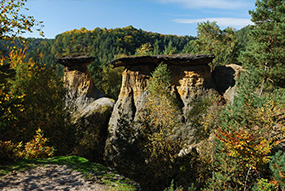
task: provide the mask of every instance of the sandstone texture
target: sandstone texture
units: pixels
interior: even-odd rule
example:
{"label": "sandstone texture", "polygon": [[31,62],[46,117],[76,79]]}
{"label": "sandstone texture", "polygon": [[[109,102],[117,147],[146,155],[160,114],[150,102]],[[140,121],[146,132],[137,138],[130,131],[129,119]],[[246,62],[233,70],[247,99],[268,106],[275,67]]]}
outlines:
{"label": "sandstone texture", "polygon": [[67,87],[68,92],[67,97],[68,95],[67,102],[71,102],[67,104],[74,104],[74,107],[82,108],[87,106],[88,104],[97,99],[101,97],[104,97],[105,95],[97,89],[94,85],[90,72],[89,72],[87,67],[91,62],[95,60],[95,58],[93,57],[82,56],[78,57],[65,57],[58,59],[56,61],[64,66],[64,82],[66,89]]}
{"label": "sandstone texture", "polygon": [[64,80],[67,91],[67,99],[66,103],[72,112],[71,120],[75,127],[76,135],[75,147],[73,153],[83,156],[91,160],[102,162],[102,159],[104,151],[104,147],[107,135],[108,122],[114,105],[114,101],[106,96],[95,87],[89,71],[88,70],[87,65],[91,63],[95,58],[94,57],[81,56],[77,57],[65,57],[57,60],[57,62],[65,66],[64,71]]}
{"label": "sandstone texture", "polygon": [[241,65],[231,64],[230,65],[222,66],[217,66],[213,72],[212,74],[214,82],[218,92],[223,96],[227,103],[232,103],[236,94],[236,81],[244,70]]}
{"label": "sandstone texture", "polygon": [[[135,133],[133,134],[128,124],[136,121],[139,117],[138,113],[143,109],[147,99],[147,94],[146,87],[151,74],[160,63],[167,64],[171,75],[171,93],[175,96],[186,121],[188,113],[191,109],[191,103],[196,98],[204,95],[210,92],[218,94],[212,79],[210,68],[208,64],[214,59],[214,55],[179,55],[165,56],[160,55],[160,56],[127,57],[118,59],[111,62],[115,67],[124,66],[125,70],[122,75],[122,84],[120,93],[117,101],[115,105],[109,122],[108,137],[105,149],[105,159],[107,163],[115,167],[121,172],[128,175],[138,181],[144,176],[148,176],[144,159],[140,155],[140,150],[136,147],[139,140],[136,139]],[[133,175],[129,173],[133,171]],[[139,174],[136,172],[143,172]]]}
{"label": "sandstone texture", "polygon": [[152,72],[155,70],[156,66],[162,62],[168,65],[168,67],[171,73],[171,82],[173,94],[175,94],[178,100],[181,104],[181,108],[185,116],[191,107],[190,103],[194,98],[203,94],[208,90],[215,91],[215,86],[212,80],[210,68],[207,64],[214,59],[214,55],[175,55],[171,56],[163,55],[157,56],[126,57],[110,62],[116,67],[123,66],[127,69],[123,72],[122,84],[120,94],[114,108],[109,124],[109,132],[114,132],[117,126],[117,122],[121,115],[125,115],[130,121],[137,120],[137,113],[142,109],[146,99],[146,87]]}

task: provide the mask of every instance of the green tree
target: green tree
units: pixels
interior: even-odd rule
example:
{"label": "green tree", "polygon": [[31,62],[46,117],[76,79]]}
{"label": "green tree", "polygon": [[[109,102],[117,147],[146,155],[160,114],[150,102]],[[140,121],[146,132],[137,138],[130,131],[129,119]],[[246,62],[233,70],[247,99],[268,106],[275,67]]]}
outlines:
{"label": "green tree", "polygon": [[260,85],[260,95],[263,90],[272,90],[276,88],[285,88],[285,68],[284,64],[285,60],[285,53],[284,49],[285,45],[285,0],[257,0],[256,3],[256,9],[249,12],[252,17],[251,21],[252,20],[255,24],[249,34],[250,42],[245,52],[242,53],[239,60],[247,67],[253,66],[259,75]]}
{"label": "green tree", "polygon": [[233,62],[235,62],[234,53],[236,47],[235,30],[231,28],[227,28],[223,30],[222,31],[216,22],[211,22],[207,21],[207,22],[198,23],[197,32],[197,39],[188,43],[191,45],[186,46],[184,50],[185,53],[198,54],[198,53],[205,54],[213,54],[215,55],[215,59],[213,61],[214,66],[230,64]]}
{"label": "green tree", "polygon": [[[26,16],[19,11],[24,7],[26,0],[21,0],[17,1],[11,0],[2,0],[0,3],[0,40],[9,40],[9,44],[13,44],[16,37],[26,32],[32,32],[33,26],[38,25],[33,16]],[[6,129],[8,124],[13,124],[17,118],[16,113],[23,110],[22,99],[24,95],[16,95],[11,87],[11,82],[15,74],[15,70],[10,67],[9,57],[1,57],[0,70],[0,114],[1,112],[0,132]],[[3,56],[3,52],[0,52],[0,55]],[[15,49],[18,47],[14,46],[13,48]]]}
{"label": "green tree", "polygon": [[12,84],[10,79],[15,75],[15,71],[12,69],[10,69],[10,67],[6,62],[6,60],[2,58],[0,61],[0,133],[3,134],[8,126],[12,125],[15,121],[17,119],[16,114],[18,112],[23,110],[23,99],[24,95],[19,96],[15,94],[14,90],[12,89],[11,88]]}
{"label": "green tree", "polygon": [[159,55],[160,54],[159,41],[157,40],[154,42],[152,54],[155,55]]}
{"label": "green tree", "polygon": [[278,151],[273,157],[273,158],[270,163],[270,168],[272,172],[273,176],[273,178],[278,184],[279,185],[283,188],[285,188],[285,153],[281,151]]}
{"label": "green tree", "polygon": [[35,65],[34,61],[23,62],[24,57],[15,65],[16,75],[13,84],[16,93],[20,95],[24,94],[25,98],[23,103],[25,107],[24,111],[18,115],[17,128],[22,132],[13,138],[20,140],[27,141],[31,139],[31,135],[35,132],[37,128],[40,128],[46,132],[46,137],[49,138],[51,144],[56,147],[59,153],[65,153],[71,148],[72,142],[73,132],[68,122],[69,114],[65,107],[65,98],[66,92],[64,88],[62,79],[56,75],[55,68],[44,65]]}
{"label": "green tree", "polygon": [[[37,22],[34,18],[33,16],[27,16],[21,13],[21,11],[23,8],[27,10],[27,8],[24,8],[25,4],[28,0],[16,0],[18,1],[10,0],[2,0],[0,3],[0,34],[0,39],[8,40],[13,39],[14,39],[18,36],[23,34],[26,32],[33,32],[33,28],[34,26],[38,26],[42,27],[42,22]],[[43,33],[40,29],[36,29],[41,33],[39,34],[43,35]]]}
{"label": "green tree", "polygon": [[171,55],[177,53],[177,48],[175,47],[173,47],[173,42],[170,40],[167,46],[166,45],[163,53],[163,54],[167,55]]}
{"label": "green tree", "polygon": [[225,107],[219,116],[219,119],[215,127],[216,145],[216,153],[215,155],[213,177],[210,181],[209,190],[215,189],[216,190],[248,190],[261,178],[266,178],[266,174],[268,174],[268,170],[267,166],[270,160],[270,154],[274,148],[284,136],[285,130],[284,123],[281,122],[284,115],[284,93],[280,92],[275,92],[269,95],[258,96],[258,90],[259,83],[256,72],[250,71],[241,78],[238,85],[238,95],[232,105]]}
{"label": "green tree", "polygon": [[[210,179],[209,190],[231,190],[268,189],[276,187],[271,182],[270,171],[268,167],[273,149],[284,137],[285,130],[284,119],[284,74],[284,38],[284,1],[272,0],[260,0],[256,2],[256,11],[249,11],[252,16],[252,20],[255,24],[249,32],[250,41],[247,46],[246,51],[242,53],[239,59],[247,68],[247,72],[244,73],[237,85],[238,93],[233,104],[224,108],[220,116],[216,128],[216,151],[214,165],[213,177]],[[271,169],[275,177],[273,178],[279,184],[280,179],[275,176],[277,172],[282,174],[282,168],[274,159],[271,163]],[[279,153],[278,157],[282,158]],[[278,168],[272,168],[273,166]]]}
{"label": "green tree", "polygon": [[122,74],[124,70],[124,68],[123,67],[119,67],[115,68],[113,66],[109,65],[107,66],[103,66],[102,69],[102,78],[100,82],[97,87],[104,91],[106,94],[116,100],[118,98],[120,91],[122,80]]}
{"label": "green tree", "polygon": [[[54,68],[48,67],[44,65],[37,65],[31,60],[24,62],[25,58],[25,50],[17,51],[13,50],[5,60],[10,67],[15,71],[14,78],[9,80],[10,84],[9,87],[15,97],[19,99],[21,98],[20,103],[15,102],[10,104],[8,108],[3,107],[3,112],[8,111],[7,120],[3,120],[3,122],[13,119],[18,119],[4,124],[0,131],[0,140],[16,142],[20,142],[21,141],[26,142],[30,140],[34,132],[39,128],[45,130],[47,136],[50,140],[50,144],[57,147],[58,153],[64,153],[70,150],[72,143],[73,132],[69,125],[68,121],[69,115],[65,108],[64,98],[65,96],[65,91],[62,80],[57,76]],[[11,112],[15,110],[15,114]]]}
{"label": "green tree", "polygon": [[[171,95],[171,80],[170,73],[165,64],[160,64],[152,74],[152,76],[149,80],[147,87],[148,94],[146,103],[143,110],[140,114],[139,124],[145,141],[143,144],[145,148],[146,157],[149,176],[152,176],[152,180],[147,180],[154,186],[154,180],[158,185],[165,186],[169,186],[169,177],[173,177],[177,170],[175,167],[176,161],[177,163],[178,154],[182,147],[182,142],[178,137],[176,133],[181,126],[181,111],[176,103],[173,95]],[[156,186],[153,190],[157,190]]]}

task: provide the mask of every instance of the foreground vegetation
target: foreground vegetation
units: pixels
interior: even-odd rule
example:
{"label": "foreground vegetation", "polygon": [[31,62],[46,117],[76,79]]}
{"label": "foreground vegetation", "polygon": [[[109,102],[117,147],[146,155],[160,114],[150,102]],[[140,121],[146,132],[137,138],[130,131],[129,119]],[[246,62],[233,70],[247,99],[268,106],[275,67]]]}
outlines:
{"label": "foreground vegetation", "polygon": [[[102,181],[112,185],[112,181],[98,171],[105,168],[80,157],[59,157],[43,159],[33,159],[63,155],[69,155],[76,142],[76,131],[69,121],[70,113],[65,106],[65,91],[58,67],[50,62],[54,57],[81,53],[88,54],[99,59],[90,66],[90,71],[105,92],[116,98],[120,87],[120,81],[121,69],[112,69],[108,64],[110,59],[125,55],[137,55],[191,53],[216,54],[212,67],[232,63],[241,64],[246,70],[237,82],[237,94],[233,103],[223,106],[217,95],[194,99],[192,115],[182,116],[190,122],[191,131],[181,134],[187,130],[179,119],[180,113],[172,96],[169,92],[170,81],[167,66],[161,64],[152,75],[147,88],[149,95],[145,110],[138,122],[141,128],[136,134],[132,133],[136,124],[121,123],[126,135],[137,135],[142,141],[135,147],[142,151],[139,160],[148,161],[149,170],[145,182],[155,185],[158,179],[160,184],[155,186],[157,190],[162,190],[170,184],[171,178],[178,174],[169,190],[182,186],[200,190],[276,190],[285,188],[285,159],[284,146],[285,128],[284,120],[285,116],[285,65],[285,23],[285,0],[261,0],[256,2],[256,10],[250,11],[254,25],[239,31],[229,28],[221,30],[215,22],[198,23],[198,38],[167,36],[161,36],[157,34],[150,34],[132,27],[111,30],[99,29],[88,31],[84,29],[71,31],[57,36],[56,40],[33,40],[41,44],[30,48],[33,52],[12,46],[10,50],[2,47],[0,63],[0,163],[17,161],[19,162],[2,166],[1,174],[5,174],[12,170],[19,170],[39,164],[53,163],[58,164],[68,163],[73,169],[81,171],[92,178],[92,173],[102,177]],[[1,1],[1,18],[7,26],[0,29],[1,40],[5,40],[6,45],[15,43],[20,31],[29,30],[37,23],[33,17],[22,17],[17,8],[25,5],[25,0],[16,2],[12,1]],[[178,151],[185,146],[196,148],[189,152],[189,160],[179,161]],[[11,20],[7,14],[19,15],[18,20]],[[24,39],[19,38],[19,47],[24,45]],[[133,140],[126,139],[127,143]],[[15,30],[9,29],[15,26]]]}

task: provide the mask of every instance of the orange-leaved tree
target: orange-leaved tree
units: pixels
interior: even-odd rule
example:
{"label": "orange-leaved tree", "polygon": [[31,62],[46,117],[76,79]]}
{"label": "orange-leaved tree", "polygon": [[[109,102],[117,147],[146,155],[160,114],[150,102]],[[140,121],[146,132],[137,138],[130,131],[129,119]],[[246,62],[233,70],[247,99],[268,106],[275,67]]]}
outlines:
{"label": "orange-leaved tree", "polygon": [[253,187],[259,179],[263,178],[267,179],[269,175],[268,163],[272,160],[270,155],[276,145],[284,138],[285,134],[284,118],[284,106],[282,94],[275,92],[269,95],[259,96],[257,87],[259,83],[256,77],[256,73],[251,71],[250,74],[245,74],[240,80],[238,94],[233,104],[225,107],[220,116],[217,124],[215,133],[216,137],[216,150],[213,176],[209,184],[209,189],[226,190],[247,190]]}

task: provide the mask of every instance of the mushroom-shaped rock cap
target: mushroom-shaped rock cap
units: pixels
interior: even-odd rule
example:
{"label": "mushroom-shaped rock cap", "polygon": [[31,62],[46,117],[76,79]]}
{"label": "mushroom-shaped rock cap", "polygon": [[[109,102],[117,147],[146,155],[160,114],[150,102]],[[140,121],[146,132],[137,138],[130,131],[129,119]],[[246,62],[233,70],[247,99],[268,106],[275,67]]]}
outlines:
{"label": "mushroom-shaped rock cap", "polygon": [[214,55],[206,55],[198,54],[194,55],[185,54],[181,55],[165,55],[147,56],[127,57],[120,58],[115,60],[111,61],[111,64],[115,67],[126,66],[142,64],[155,64],[155,65],[160,63],[163,62],[166,64],[181,65],[201,65],[210,63],[215,57]]}
{"label": "mushroom-shaped rock cap", "polygon": [[56,58],[56,62],[65,66],[69,68],[77,68],[84,67],[88,65],[93,61],[95,60],[95,57],[83,56],[80,56],[76,57],[65,57],[57,59]]}

